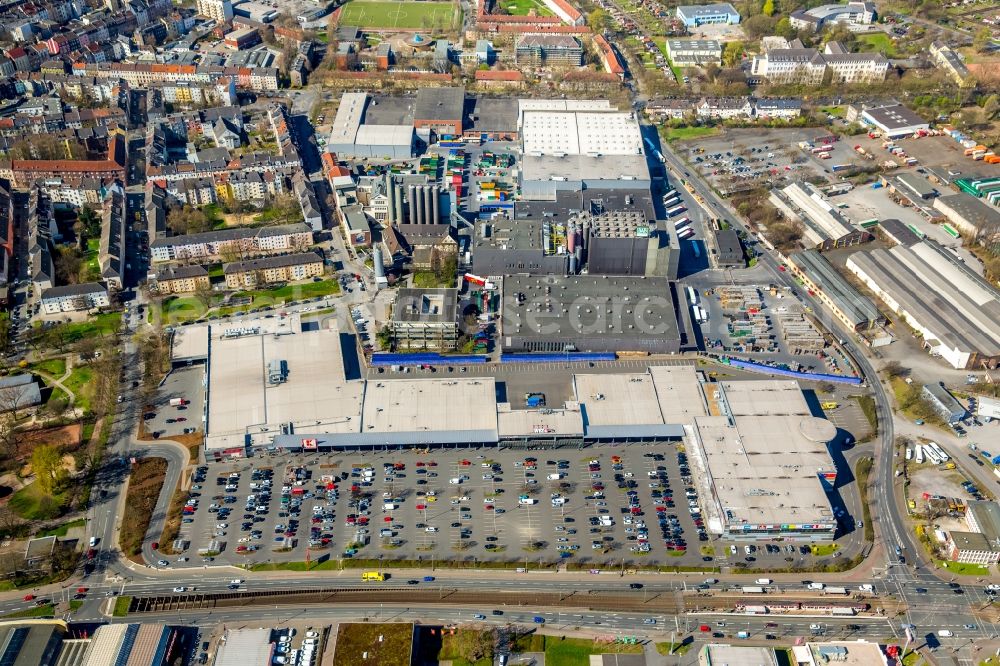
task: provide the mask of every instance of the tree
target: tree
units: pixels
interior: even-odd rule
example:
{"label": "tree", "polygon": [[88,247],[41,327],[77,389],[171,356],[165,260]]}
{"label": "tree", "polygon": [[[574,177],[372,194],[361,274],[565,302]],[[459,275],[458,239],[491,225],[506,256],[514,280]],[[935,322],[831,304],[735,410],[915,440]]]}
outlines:
{"label": "tree", "polygon": [[775,34],[790,40],[797,38],[797,30],[792,26],[788,17],[781,17],[775,26]]}
{"label": "tree", "polygon": [[596,33],[600,34],[610,30],[613,24],[610,16],[607,11],[601,8],[596,8],[587,15],[587,23],[592,29]]}
{"label": "tree", "polygon": [[207,312],[211,307],[213,293],[210,286],[202,284],[199,284],[196,288],[194,295],[195,299],[199,302],[205,312]]}
{"label": "tree", "polygon": [[730,42],[726,42],[721,61],[728,67],[733,67],[738,65],[742,59],[744,48],[743,42],[739,41],[734,41]]}
{"label": "tree", "polygon": [[53,445],[43,444],[36,447],[32,453],[31,460],[32,469],[41,490],[46,494],[52,495],[66,479],[66,472],[59,449]]}
{"label": "tree", "polygon": [[765,0],[762,8],[762,12],[765,16],[769,17],[773,16],[775,11],[774,0]]}
{"label": "tree", "polygon": [[53,259],[56,282],[60,284],[76,284],[80,282],[81,270],[83,267],[83,258],[79,248],[72,246],[61,246],[57,247]]}
{"label": "tree", "polygon": [[774,30],[777,20],[772,17],[761,15],[752,16],[742,23],[745,34],[752,40],[758,40],[765,36],[774,34]]}
{"label": "tree", "polygon": [[191,234],[204,232],[210,230],[211,226],[211,222],[203,211],[185,203],[182,207],[174,207],[169,209],[167,213],[167,225],[175,234]]}
{"label": "tree", "polygon": [[883,368],[885,375],[891,379],[901,377],[908,373],[907,371],[900,361],[896,360],[891,360],[885,364]]}
{"label": "tree", "polygon": [[984,100],[982,105],[984,117],[988,120],[992,120],[998,117],[998,111],[1000,111],[1000,100],[996,94],[994,94],[989,96]]}
{"label": "tree", "polygon": [[91,237],[99,237],[101,230],[101,218],[93,208],[88,205],[84,205],[80,210],[77,216],[77,220],[81,227],[84,235]]}
{"label": "tree", "polygon": [[977,31],[973,38],[973,48],[979,53],[983,53],[991,49],[992,45],[992,35],[989,27],[984,27]]}

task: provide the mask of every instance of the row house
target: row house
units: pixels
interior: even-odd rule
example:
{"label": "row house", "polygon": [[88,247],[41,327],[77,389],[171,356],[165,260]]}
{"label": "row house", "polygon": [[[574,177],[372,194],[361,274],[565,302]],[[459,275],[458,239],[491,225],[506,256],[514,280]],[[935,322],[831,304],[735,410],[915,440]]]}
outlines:
{"label": "row house", "polygon": [[322,276],[324,271],[323,259],[317,252],[306,252],[227,263],[224,268],[226,286],[231,289],[239,289],[252,288],[262,284],[270,284],[302,280]]}
{"label": "row house", "polygon": [[192,293],[201,289],[210,289],[210,277],[207,270],[203,266],[195,264],[184,266],[168,266],[155,273],[149,283],[150,288],[162,295],[185,293]]}
{"label": "row house", "polygon": [[102,277],[109,289],[121,290],[123,285],[124,270],[126,247],[126,211],[124,191],[117,182],[103,204],[101,234],[99,243],[98,262]]}
{"label": "row house", "polygon": [[155,262],[194,260],[215,260],[229,254],[240,257],[248,257],[304,250],[313,244],[313,231],[303,223],[255,228],[239,227],[201,233],[157,239],[150,244],[151,259]]}
{"label": "row house", "polygon": [[698,118],[727,120],[742,119],[789,119],[797,117],[801,114],[801,101],[796,99],[778,98],[769,98],[757,99],[745,97],[735,97],[731,98],[705,98],[694,107],[695,114]]}
{"label": "row house", "polygon": [[227,67],[203,65],[137,64],[117,62],[113,63],[74,63],[73,70],[75,74],[94,76],[105,78],[121,78],[134,87],[147,88],[151,83],[161,81],[210,83],[224,76],[233,77],[237,88],[253,90],[258,92],[275,91],[279,89],[278,70],[270,67],[264,68]]}

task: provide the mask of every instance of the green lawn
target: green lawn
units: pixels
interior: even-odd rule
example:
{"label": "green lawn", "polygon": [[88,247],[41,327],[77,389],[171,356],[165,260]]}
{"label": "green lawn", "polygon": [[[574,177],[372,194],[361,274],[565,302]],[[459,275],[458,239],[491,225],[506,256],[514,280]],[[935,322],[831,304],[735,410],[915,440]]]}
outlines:
{"label": "green lawn", "polygon": [[61,493],[54,496],[47,495],[40,490],[37,483],[32,483],[13,494],[9,502],[9,507],[20,517],[27,520],[46,520],[59,516],[69,499],[65,493]]}
{"label": "green lawn", "polygon": [[449,29],[459,24],[460,12],[456,3],[446,2],[421,1],[417,2],[386,2],[378,0],[352,0],[343,7],[340,19],[340,25],[354,25],[364,28]]}
{"label": "green lawn", "polygon": [[[412,651],[412,641],[410,625],[403,623],[347,623],[339,625],[336,640],[337,648],[332,662],[333,666],[361,666],[365,664],[385,664],[389,666],[400,664],[409,664]],[[367,658],[362,657],[366,652]]]}
{"label": "green lawn", "polygon": [[528,15],[530,10],[534,9],[537,16],[551,16],[552,12],[543,4],[537,0],[501,0],[500,5],[501,9],[511,15],[522,16]]}
{"label": "green lawn", "polygon": [[860,35],[857,38],[858,45],[863,45],[862,51],[873,51],[881,53],[889,59],[897,56],[896,50],[891,38],[886,33],[878,32],[870,34]]}
{"label": "green lawn", "polygon": [[579,638],[568,638],[562,639],[552,636],[545,636],[545,666],[576,666],[589,663],[589,656],[598,654],[609,653],[640,654],[644,651],[642,646],[600,642]]}
{"label": "green lawn", "polygon": [[91,383],[93,379],[93,372],[88,366],[75,367],[63,383],[64,386],[75,394],[76,398],[74,405],[85,410],[89,409],[90,401]]}
{"label": "green lawn", "polygon": [[676,128],[665,126],[661,128],[661,135],[668,141],[682,141],[714,136],[720,133],[720,129],[716,127],[706,126],[689,126]]}
{"label": "green lawn", "polygon": [[[192,297],[177,297],[171,296],[163,300],[160,305],[161,319],[165,325],[198,319],[207,313],[201,302],[197,299]],[[150,308],[150,314],[152,314],[152,308]]]}
{"label": "green lawn", "polygon": [[64,358],[51,358],[33,364],[32,368],[46,373],[57,379],[62,377],[66,369],[66,362]]}
{"label": "green lawn", "polygon": [[87,337],[104,336],[114,333],[120,326],[121,316],[120,312],[113,312],[95,315],[82,322],[65,324],[64,332],[66,343],[71,344]]}
{"label": "green lawn", "polygon": [[7,618],[33,618],[53,616],[54,614],[54,606],[50,604],[30,608],[23,610],[5,614],[0,617]]}
{"label": "green lawn", "polygon": [[115,606],[113,612],[113,617],[123,617],[128,615],[129,608],[132,598],[133,597],[125,595],[127,596],[120,596],[116,598]]}
{"label": "green lawn", "polygon": [[419,288],[453,287],[455,285],[444,281],[439,280],[434,272],[428,271],[418,271],[413,274],[413,283],[414,287]]}
{"label": "green lawn", "polygon": [[74,599],[69,602],[70,611],[75,611],[82,607],[84,602],[82,599]]}
{"label": "green lawn", "polygon": [[820,557],[829,556],[838,550],[837,544],[816,544],[810,546],[811,551],[814,556]]}
{"label": "green lawn", "polygon": [[985,576],[989,575],[989,569],[981,565],[961,563],[941,560],[934,562],[940,567],[954,574],[968,576]]}
{"label": "green lawn", "polygon": [[846,108],[843,106],[833,106],[829,107],[821,107],[820,111],[825,114],[834,116],[836,118],[843,118],[846,112]]}
{"label": "green lawn", "polygon": [[69,529],[76,527],[82,527],[86,525],[86,520],[81,518],[76,520],[70,521],[57,526],[48,530],[39,532],[36,536],[41,537],[50,536],[65,537]]}
{"label": "green lawn", "polygon": [[83,281],[92,281],[100,278],[100,270],[98,258],[100,243],[100,238],[87,238],[87,249],[85,253],[83,266],[81,270]]}

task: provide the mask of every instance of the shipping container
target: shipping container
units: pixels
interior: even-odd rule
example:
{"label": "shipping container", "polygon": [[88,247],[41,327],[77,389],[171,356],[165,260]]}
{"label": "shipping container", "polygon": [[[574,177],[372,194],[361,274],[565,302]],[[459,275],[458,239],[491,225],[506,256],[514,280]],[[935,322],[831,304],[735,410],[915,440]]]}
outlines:
{"label": "shipping container", "polygon": [[693,236],[695,232],[689,227],[687,227],[678,231],[678,237],[681,241],[689,238]]}
{"label": "shipping container", "polygon": [[666,211],[668,216],[669,217],[673,217],[687,210],[684,205],[678,205]]}
{"label": "shipping container", "polygon": [[682,217],[674,222],[675,229],[679,231],[682,228],[690,223],[690,219],[687,217]]}

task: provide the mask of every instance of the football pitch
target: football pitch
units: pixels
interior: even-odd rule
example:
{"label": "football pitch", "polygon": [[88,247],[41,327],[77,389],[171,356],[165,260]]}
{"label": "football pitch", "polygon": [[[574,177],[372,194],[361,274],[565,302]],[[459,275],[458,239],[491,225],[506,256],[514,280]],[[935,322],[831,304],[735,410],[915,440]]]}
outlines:
{"label": "football pitch", "polygon": [[362,28],[443,29],[453,29],[461,19],[458,3],[448,2],[422,1],[388,2],[376,0],[352,0],[343,7],[339,21],[340,25],[355,25]]}

